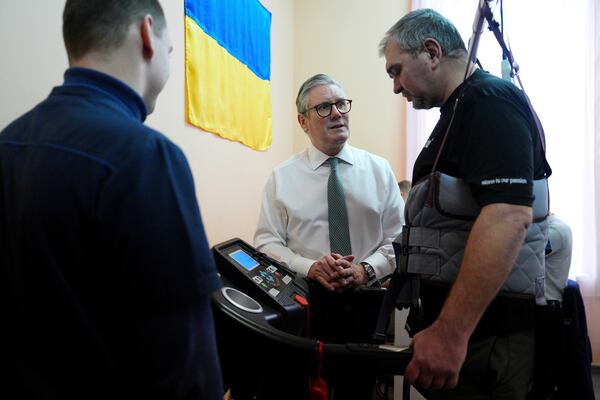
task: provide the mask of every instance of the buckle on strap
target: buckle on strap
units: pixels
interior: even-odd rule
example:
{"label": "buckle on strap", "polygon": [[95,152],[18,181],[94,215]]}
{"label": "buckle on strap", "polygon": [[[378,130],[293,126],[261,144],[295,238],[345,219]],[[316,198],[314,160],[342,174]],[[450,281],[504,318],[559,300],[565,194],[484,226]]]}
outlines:
{"label": "buckle on strap", "polygon": [[395,255],[396,263],[396,273],[405,273],[407,270],[407,258],[410,250],[409,241],[410,232],[411,228],[407,225],[403,225],[401,233],[396,239],[393,243],[393,247]]}
{"label": "buckle on strap", "polygon": [[436,249],[440,247],[440,230],[422,227],[413,227],[404,225],[401,233],[397,239],[393,242],[393,246],[396,258],[396,266],[398,271],[402,273],[411,272],[408,268],[408,256],[411,254],[419,253],[418,248],[422,247],[427,248]]}

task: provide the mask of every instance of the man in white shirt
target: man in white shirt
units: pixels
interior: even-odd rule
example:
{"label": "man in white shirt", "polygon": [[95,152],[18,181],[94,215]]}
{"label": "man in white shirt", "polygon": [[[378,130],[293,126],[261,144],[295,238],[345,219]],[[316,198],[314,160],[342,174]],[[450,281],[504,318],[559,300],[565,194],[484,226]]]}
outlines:
{"label": "man in white shirt", "polygon": [[[374,296],[350,290],[362,286],[375,286],[395,269],[395,260],[392,242],[400,234],[403,223],[403,203],[394,173],[386,160],[346,144],[350,134],[349,115],[352,101],[348,99],[341,85],[327,75],[319,74],[310,78],[301,86],[296,101],[299,123],[313,144],[304,151],[292,157],[275,168],[266,184],[261,212],[254,240],[257,248],[315,283],[311,291],[312,337],[328,342],[359,342],[369,340],[374,331],[379,304]],[[336,366],[335,371],[324,371],[333,399],[371,399],[376,377],[343,370],[343,366]],[[343,188],[342,201],[332,204],[332,188],[340,183]],[[343,225],[333,215],[339,215],[339,204],[343,209]]]}
{"label": "man in white shirt", "polygon": [[[403,222],[403,204],[394,174],[387,160],[350,146],[347,142],[350,135],[349,116],[351,105],[340,84],[327,75],[319,74],[308,79],[300,88],[296,102],[299,123],[310,139],[312,146],[277,166],[269,178],[265,188],[261,213],[254,239],[256,247],[295,271],[300,275],[316,281],[329,290],[339,292],[377,281],[392,273],[395,267],[392,242],[400,232]],[[342,182],[347,210],[352,254],[331,253],[328,217],[327,185],[330,172],[329,158],[336,156],[339,160],[338,172]]]}

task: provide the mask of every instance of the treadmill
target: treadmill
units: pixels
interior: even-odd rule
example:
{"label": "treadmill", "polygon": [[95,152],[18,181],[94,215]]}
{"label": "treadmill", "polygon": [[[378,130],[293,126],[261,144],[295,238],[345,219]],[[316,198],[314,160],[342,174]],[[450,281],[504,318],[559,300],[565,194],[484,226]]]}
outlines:
{"label": "treadmill", "polygon": [[[254,248],[239,238],[235,238],[214,246],[212,249],[224,287],[213,294],[213,306],[219,353],[225,386],[231,389],[233,400],[311,399],[309,381],[314,383],[324,371],[333,370],[337,372],[350,371],[381,375],[402,375],[413,354],[409,348],[371,343],[324,343],[307,337],[310,329],[308,322],[310,309],[306,307],[306,299],[310,298],[310,285],[306,279],[297,277],[294,272]],[[362,288],[366,293],[357,293],[382,302],[384,289]]]}

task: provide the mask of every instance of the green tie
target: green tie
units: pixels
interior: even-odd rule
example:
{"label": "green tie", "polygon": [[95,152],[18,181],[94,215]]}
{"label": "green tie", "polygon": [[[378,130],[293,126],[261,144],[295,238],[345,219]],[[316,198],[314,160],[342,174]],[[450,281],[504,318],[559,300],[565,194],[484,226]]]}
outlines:
{"label": "green tie", "polygon": [[343,187],[338,175],[338,163],[339,159],[336,157],[331,157],[329,160],[331,168],[328,183],[328,202],[329,224],[330,248],[332,253],[337,253],[344,256],[352,254],[347,213],[344,194]]}

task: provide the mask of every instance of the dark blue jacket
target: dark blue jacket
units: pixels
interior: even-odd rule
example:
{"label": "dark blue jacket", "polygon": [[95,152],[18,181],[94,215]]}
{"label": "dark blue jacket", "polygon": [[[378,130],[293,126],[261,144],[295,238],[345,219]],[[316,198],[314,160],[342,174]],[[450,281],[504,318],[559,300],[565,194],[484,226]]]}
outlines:
{"label": "dark blue jacket", "polygon": [[48,98],[4,129],[0,135],[0,372],[0,398],[80,399],[111,398],[222,399],[222,387],[209,294],[220,285],[199,212],[192,176],[183,152],[163,135],[143,124],[147,110],[141,97],[125,84],[103,73],[74,67],[66,71],[64,85],[54,88]]}

